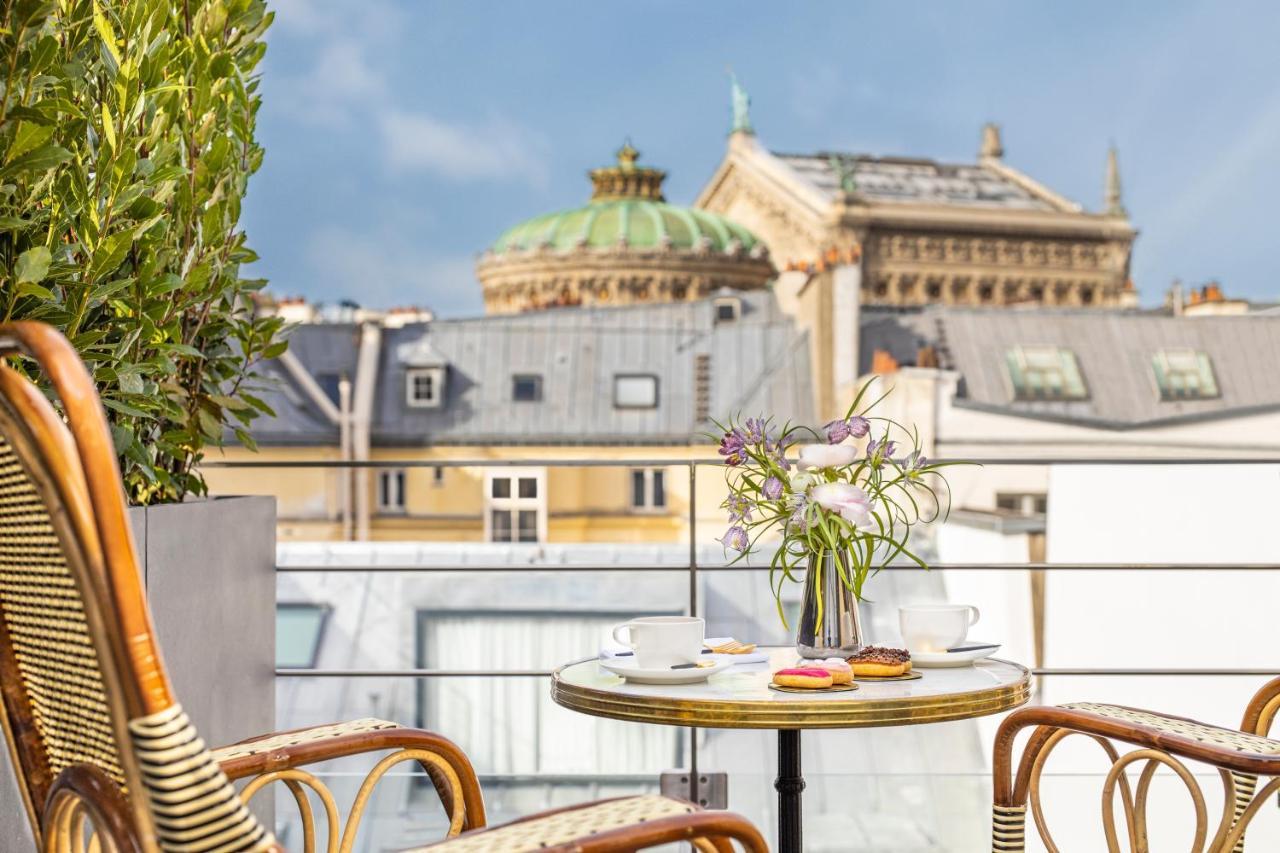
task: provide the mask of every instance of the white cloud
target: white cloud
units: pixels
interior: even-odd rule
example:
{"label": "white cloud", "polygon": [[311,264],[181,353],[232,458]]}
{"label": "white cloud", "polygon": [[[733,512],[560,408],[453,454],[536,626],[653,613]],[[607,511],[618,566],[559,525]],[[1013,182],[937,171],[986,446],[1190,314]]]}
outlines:
{"label": "white cloud", "polygon": [[548,179],[544,140],[526,129],[499,117],[491,118],[480,126],[446,122],[424,113],[389,110],[381,116],[381,126],[388,167],[399,172],[425,172],[456,180],[497,179],[516,178],[536,187],[544,187]]}
{"label": "white cloud", "polygon": [[306,74],[281,78],[276,81],[272,101],[289,114],[307,123],[332,128],[351,126],[366,109],[378,109],[388,96],[386,77],[369,63],[367,47],[358,40],[341,36],[336,36],[320,42],[314,66]]}
{"label": "white cloud", "polygon": [[315,230],[306,242],[306,262],[313,279],[307,290],[322,299],[353,298],[366,307],[383,308],[409,304],[429,308],[443,315],[473,314],[481,311],[481,292],[474,275],[474,257],[444,255],[421,249],[417,243],[392,230],[385,229],[372,233],[354,231],[342,226],[328,225]]}

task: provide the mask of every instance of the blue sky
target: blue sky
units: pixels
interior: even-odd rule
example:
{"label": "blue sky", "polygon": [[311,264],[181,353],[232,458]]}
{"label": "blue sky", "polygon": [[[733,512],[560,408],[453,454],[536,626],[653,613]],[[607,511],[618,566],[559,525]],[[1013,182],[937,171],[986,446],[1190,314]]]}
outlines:
{"label": "blue sky", "polygon": [[1192,284],[1219,277],[1228,293],[1269,300],[1280,296],[1273,247],[1280,179],[1280,6],[1264,3],[960,3],[910,4],[690,2],[435,2],[431,0],[275,0],[258,127],[267,160],[251,184],[243,222],[262,260],[252,272],[270,278],[273,292],[327,301],[348,297],[369,306],[426,305],[445,317],[480,313],[482,300],[472,270],[475,256],[507,226],[539,212],[582,204],[589,193],[585,170],[606,163],[628,135],[649,163],[668,169],[668,199],[689,203],[722,157],[730,117],[726,66],[732,66],[753,98],[753,122],[763,143],[778,151],[832,150],[973,160],[984,120],[1002,123],[1006,161],[1091,209],[1100,207],[1107,144],[1118,144],[1126,206],[1140,231],[1133,272],[1145,303],[1158,303],[1174,276]]}

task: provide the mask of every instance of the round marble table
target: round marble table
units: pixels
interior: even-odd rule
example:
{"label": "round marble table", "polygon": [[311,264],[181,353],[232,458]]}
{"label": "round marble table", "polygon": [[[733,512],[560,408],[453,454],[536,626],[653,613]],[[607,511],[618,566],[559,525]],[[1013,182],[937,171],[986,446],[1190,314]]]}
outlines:
{"label": "round marble table", "polygon": [[560,666],[552,675],[552,698],[560,705],[585,714],[638,722],[712,728],[777,729],[779,736],[779,768],[775,786],[779,796],[778,850],[782,853],[801,853],[802,832],[800,731],[810,729],[908,725],[972,718],[1012,709],[1028,701],[1031,690],[1030,672],[1019,664],[990,658],[962,668],[920,669],[921,679],[883,682],[859,681],[857,690],[842,692],[783,693],[769,689],[773,671],[796,665],[798,658],[794,647],[769,647],[769,662],[735,665],[699,684],[671,686],[632,684],[600,667],[594,657]]}

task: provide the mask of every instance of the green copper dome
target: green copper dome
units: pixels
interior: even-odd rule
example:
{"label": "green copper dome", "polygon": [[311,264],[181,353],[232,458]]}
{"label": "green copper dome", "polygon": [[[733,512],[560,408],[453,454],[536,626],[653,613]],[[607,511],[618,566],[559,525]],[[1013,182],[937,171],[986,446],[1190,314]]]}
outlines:
{"label": "green copper dome", "polygon": [[666,173],[659,170],[635,165],[639,153],[627,143],[618,153],[618,165],[594,170],[590,173],[594,186],[593,198],[586,206],[541,215],[520,223],[504,232],[490,248],[496,253],[545,249],[561,252],[582,248],[664,249],[718,253],[733,252],[751,252],[758,244],[757,238],[742,226],[712,212],[668,204],[662,195],[661,185]]}
{"label": "green copper dome", "polygon": [[594,201],[583,207],[542,215],[523,222],[505,231],[492,246],[494,252],[546,248],[561,252],[582,247],[601,248],[623,246],[637,248],[703,249],[714,252],[725,252],[736,239],[743,250],[751,250],[758,240],[743,227],[720,216],[706,211],[647,200]]}

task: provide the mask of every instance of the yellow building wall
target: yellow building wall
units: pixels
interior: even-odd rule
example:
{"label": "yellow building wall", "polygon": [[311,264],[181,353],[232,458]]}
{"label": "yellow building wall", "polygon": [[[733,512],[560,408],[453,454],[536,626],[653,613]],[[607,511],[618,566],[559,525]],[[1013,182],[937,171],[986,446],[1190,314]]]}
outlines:
{"label": "yellow building wall", "polygon": [[[363,479],[370,510],[369,539],[377,541],[485,541],[486,470],[501,471],[501,466],[485,466],[486,461],[518,460],[545,470],[546,541],[554,543],[675,543],[688,541],[690,496],[689,468],[684,460],[715,460],[713,444],[635,447],[581,446],[378,448],[371,454],[371,461],[406,462],[403,513],[378,511],[378,469],[369,469]],[[352,476],[353,494],[361,475],[340,469],[284,468],[222,468],[207,464],[203,470],[212,495],[265,494],[277,496],[280,540],[333,540],[342,539],[341,476]],[[720,506],[725,494],[723,467],[714,464],[697,466],[696,519],[698,541],[709,543],[723,534],[725,524]],[[338,460],[337,448],[262,448],[257,454],[234,447],[209,455],[207,461],[292,462]],[[638,467],[660,467],[664,472],[665,507],[638,510],[631,506],[631,472]],[[555,461],[605,459],[618,463],[607,467],[556,467]],[[435,462],[477,462],[476,466],[439,468],[441,479],[437,481]],[[677,463],[663,466],[642,466],[638,463],[657,459]]]}

